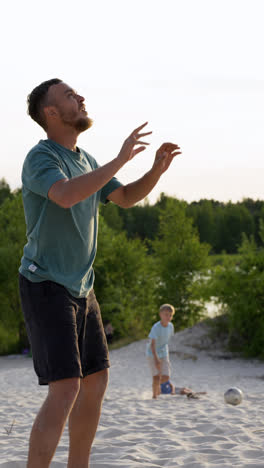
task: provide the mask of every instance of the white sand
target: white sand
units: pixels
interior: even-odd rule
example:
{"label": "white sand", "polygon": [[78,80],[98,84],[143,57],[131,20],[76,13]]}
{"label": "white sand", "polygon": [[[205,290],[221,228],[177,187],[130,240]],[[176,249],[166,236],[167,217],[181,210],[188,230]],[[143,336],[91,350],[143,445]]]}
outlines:
{"label": "white sand", "polygon": [[[198,400],[189,400],[184,396],[162,395],[156,402],[151,399],[151,380],[144,354],[146,341],[137,342],[119,350],[111,352],[112,367],[110,374],[110,382],[103,408],[101,420],[93,450],[91,468],[119,467],[126,468],[174,467],[197,468],[264,467],[264,453],[263,449],[264,429],[263,389],[264,381],[264,364],[255,360],[230,359],[231,355],[222,351],[221,347],[202,349],[208,346],[208,341],[204,337],[204,328],[198,325],[192,329],[176,334],[171,345],[172,379],[176,385],[189,386],[195,390],[205,390],[209,394]],[[32,360],[26,357],[0,357],[0,468],[25,468],[28,440],[33,419],[47,391],[45,387],[38,387],[32,367]],[[243,390],[245,397],[241,405],[234,407],[225,404],[223,400],[223,392],[231,386],[237,386]],[[52,468],[66,467],[68,438],[66,429],[53,461]],[[11,427],[14,420],[14,425],[9,436],[7,432]]]}

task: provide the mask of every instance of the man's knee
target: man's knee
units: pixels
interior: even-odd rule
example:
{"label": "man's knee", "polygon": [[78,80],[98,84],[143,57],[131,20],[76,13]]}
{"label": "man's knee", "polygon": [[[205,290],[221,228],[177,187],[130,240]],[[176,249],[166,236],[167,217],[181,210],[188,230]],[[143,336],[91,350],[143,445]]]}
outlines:
{"label": "man's knee", "polygon": [[98,398],[103,398],[108,382],[108,369],[103,369],[103,370],[87,376],[82,380],[81,385],[82,390],[88,393],[93,393]]}
{"label": "man's knee", "polygon": [[59,402],[71,405],[77,397],[80,390],[80,378],[68,378],[70,379],[65,379],[49,383],[49,397],[52,398],[57,399]]}
{"label": "man's knee", "polygon": [[108,378],[109,374],[108,369],[105,369],[95,374],[96,378],[96,387],[99,395],[100,393],[103,398],[103,396],[106,390],[108,383]]}

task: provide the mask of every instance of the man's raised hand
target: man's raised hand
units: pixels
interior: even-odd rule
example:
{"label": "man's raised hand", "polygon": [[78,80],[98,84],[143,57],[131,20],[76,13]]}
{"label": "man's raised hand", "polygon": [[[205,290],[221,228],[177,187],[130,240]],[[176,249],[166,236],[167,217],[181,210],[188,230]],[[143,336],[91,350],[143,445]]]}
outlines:
{"label": "man's raised hand", "polygon": [[[145,123],[134,130],[129,137],[125,140],[118,156],[121,160],[123,164],[134,158],[135,155],[145,150],[149,143],[141,140],[141,138],[151,134],[152,132],[139,133],[149,122],[145,122]],[[153,169],[161,174],[165,172],[169,167],[174,157],[181,154],[180,148],[177,144],[169,143],[163,143],[159,149],[157,150],[155,159],[153,165]]]}
{"label": "man's raised hand", "polygon": [[180,154],[181,154],[180,148],[178,145],[171,143],[165,143],[157,150],[155,159],[153,165],[153,169],[155,169],[159,170],[160,174],[164,173],[169,167],[174,157]]}
{"label": "man's raised hand", "polygon": [[[147,122],[135,129],[126,140],[125,140],[123,145],[118,156],[121,160],[125,163],[130,160],[137,154],[145,150],[147,145],[149,145],[150,144],[144,141],[141,141],[141,138],[151,134],[153,132],[139,133],[148,123],[149,122]],[[137,145],[142,145],[138,147],[137,146]]]}

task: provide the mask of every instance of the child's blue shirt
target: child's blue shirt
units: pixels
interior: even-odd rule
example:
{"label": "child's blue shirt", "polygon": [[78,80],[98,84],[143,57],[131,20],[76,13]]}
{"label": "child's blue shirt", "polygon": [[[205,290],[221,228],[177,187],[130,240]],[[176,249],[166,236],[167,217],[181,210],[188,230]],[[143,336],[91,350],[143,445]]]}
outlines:
{"label": "child's blue shirt", "polygon": [[156,340],[156,351],[159,359],[165,358],[169,355],[169,351],[168,346],[169,340],[174,333],[174,328],[172,323],[170,322],[167,327],[162,326],[160,320],[159,322],[155,323],[152,328],[149,334],[150,341],[147,345],[146,354],[151,357],[153,354],[151,350],[151,340],[154,339]]}

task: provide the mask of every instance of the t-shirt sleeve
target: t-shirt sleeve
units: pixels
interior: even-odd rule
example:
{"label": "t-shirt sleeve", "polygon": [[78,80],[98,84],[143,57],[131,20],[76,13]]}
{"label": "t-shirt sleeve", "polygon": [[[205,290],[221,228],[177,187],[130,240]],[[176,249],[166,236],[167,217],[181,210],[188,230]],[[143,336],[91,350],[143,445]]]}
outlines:
{"label": "t-shirt sleeve", "polygon": [[154,324],[149,334],[149,338],[153,339],[157,339],[158,337],[158,333],[157,326],[156,328]]}
{"label": "t-shirt sleeve", "polygon": [[119,187],[123,186],[123,184],[115,177],[114,177],[101,189],[100,198],[100,202],[104,204],[108,203],[109,201],[107,198],[111,193]]}
{"label": "t-shirt sleeve", "polygon": [[24,163],[22,174],[22,182],[25,187],[31,191],[48,199],[48,192],[52,185],[59,180],[67,178],[60,165],[59,159],[53,153],[42,151],[37,151],[29,153]]}
{"label": "t-shirt sleeve", "polygon": [[171,336],[173,336],[175,332],[174,330],[174,326],[171,322]]}
{"label": "t-shirt sleeve", "polygon": [[[107,198],[112,192],[123,185],[116,177],[113,177],[106,185],[101,188],[100,193],[100,202],[106,205],[109,201]],[[89,162],[93,169],[96,169],[100,167],[98,163],[95,158],[94,158],[89,154],[85,152],[87,158]]]}

